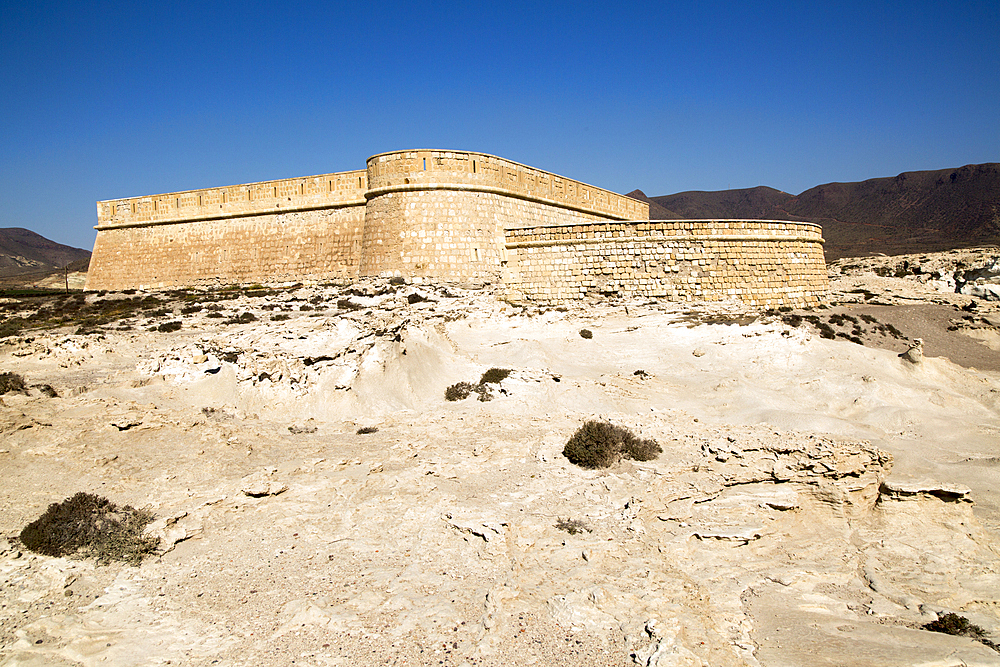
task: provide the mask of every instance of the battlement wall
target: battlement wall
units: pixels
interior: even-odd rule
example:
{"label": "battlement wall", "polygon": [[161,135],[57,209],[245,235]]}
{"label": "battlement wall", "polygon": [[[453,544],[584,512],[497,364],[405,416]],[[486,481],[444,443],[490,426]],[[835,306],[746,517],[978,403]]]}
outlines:
{"label": "battlement wall", "polygon": [[370,199],[391,192],[421,191],[431,189],[489,193],[518,198],[613,219],[646,219],[650,216],[648,204],[628,197],[508,160],[483,153],[431,150],[387,152],[371,157],[367,162],[369,190],[366,196]]}
{"label": "battlement wall", "polygon": [[345,172],[154,195],[97,202],[98,218],[98,230],[104,228],[192,221],[349,206],[364,206],[367,187],[367,170]]}

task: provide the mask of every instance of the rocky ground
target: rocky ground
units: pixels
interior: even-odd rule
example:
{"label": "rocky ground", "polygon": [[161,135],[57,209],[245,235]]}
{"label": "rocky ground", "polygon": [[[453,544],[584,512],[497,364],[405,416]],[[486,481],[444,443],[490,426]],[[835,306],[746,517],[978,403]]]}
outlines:
{"label": "rocky ground", "polygon": [[[1000,640],[1000,302],[991,300],[990,274],[976,282],[968,271],[990,268],[989,250],[915,257],[844,260],[832,265],[830,301],[814,311],[750,312],[737,303],[685,304],[604,300],[545,310],[506,302],[483,290],[377,281],[349,287],[310,286],[7,300],[0,370],[23,375],[29,389],[0,395],[0,665],[712,665],[1000,665],[1000,653],[975,640],[921,629],[944,612],[957,612]],[[138,567],[32,554],[16,538],[48,506],[82,490],[154,511],[161,552]],[[653,462],[625,461],[599,472],[575,467],[561,454],[568,437],[589,418],[611,421],[659,442],[664,452]],[[445,388],[497,367],[511,375],[460,401],[445,401]],[[899,358],[917,337],[923,341],[919,364]]]}

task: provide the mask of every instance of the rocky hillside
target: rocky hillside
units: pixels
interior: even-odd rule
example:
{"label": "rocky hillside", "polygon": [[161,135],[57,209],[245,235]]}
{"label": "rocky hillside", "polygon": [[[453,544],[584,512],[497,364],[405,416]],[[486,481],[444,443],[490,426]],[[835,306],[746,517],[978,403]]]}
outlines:
{"label": "rocky hillside", "polygon": [[830,183],[814,187],[796,196],[768,187],[708,192],[696,191],[649,197],[637,189],[629,195],[650,203],[651,217],[687,219],[720,218],[782,219],[811,221],[823,224],[827,260],[878,253],[893,254],[936,251],[1000,242],[1000,163],[989,163],[932,171],[906,172],[896,176],[849,183]]}
{"label": "rocky hillside", "polygon": [[43,274],[57,269],[61,269],[71,263],[76,264],[70,270],[80,270],[79,263],[89,261],[91,253],[86,250],[75,248],[54,242],[32,231],[21,228],[1,228],[0,233],[0,277],[28,274]]}

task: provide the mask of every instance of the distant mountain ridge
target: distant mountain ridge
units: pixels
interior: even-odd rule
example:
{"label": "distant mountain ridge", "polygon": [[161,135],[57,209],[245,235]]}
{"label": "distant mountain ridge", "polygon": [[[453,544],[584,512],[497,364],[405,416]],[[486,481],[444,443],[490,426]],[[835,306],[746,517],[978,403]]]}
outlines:
{"label": "distant mountain ridge", "polygon": [[975,245],[1000,244],[1000,163],[987,163],[942,170],[907,172],[894,176],[849,183],[830,183],[814,187],[796,196],[765,186],[746,189],[718,191],[692,191],[663,196],[648,197],[639,189],[628,195],[649,203],[651,219],[671,219],[742,218],[808,221],[823,225],[826,260],[877,253],[895,254],[938,251]]}
{"label": "distant mountain ridge", "polygon": [[66,266],[72,263],[78,263],[89,260],[91,253],[86,250],[76,248],[57,243],[29,230],[21,228],[0,228],[0,277],[19,275],[33,273],[43,274]]}

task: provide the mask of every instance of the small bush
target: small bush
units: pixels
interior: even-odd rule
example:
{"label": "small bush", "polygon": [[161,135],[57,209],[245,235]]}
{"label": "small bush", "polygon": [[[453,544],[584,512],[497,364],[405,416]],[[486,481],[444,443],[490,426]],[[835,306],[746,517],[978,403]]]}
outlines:
{"label": "small bush", "polygon": [[600,421],[587,421],[573,435],[564,447],[563,453],[571,463],[587,469],[607,468],[624,458],[642,461],[654,460],[663,450],[656,441],[651,439],[640,439],[627,428]]}
{"label": "small bush", "polygon": [[460,382],[448,387],[445,392],[445,398],[449,401],[457,401],[466,399],[472,392],[476,390],[476,387],[470,383],[466,382]]}
{"label": "small bush", "polygon": [[359,435],[368,434],[372,434],[378,432],[378,428],[373,426],[365,427],[359,428],[355,433]]}
{"label": "small bush", "polygon": [[1000,653],[1000,646],[988,639],[986,631],[978,625],[973,624],[966,618],[954,613],[946,613],[934,621],[924,625],[922,629],[951,635],[967,637],[979,641]]}
{"label": "small bush", "polygon": [[353,311],[360,310],[364,308],[364,306],[357,304],[353,302],[349,299],[339,299],[336,306],[342,310]]}
{"label": "small bush", "polygon": [[80,492],[60,503],[52,503],[40,518],[27,525],[20,533],[20,540],[24,546],[34,552],[53,557],[71,556],[96,558],[99,563],[106,564],[112,561],[121,561],[133,565],[139,565],[144,555],[152,553],[158,546],[160,539],[143,535],[142,531],[153,519],[153,514],[146,510],[137,510],[130,506],[117,506],[105,498],[91,494]]}
{"label": "small bush", "polygon": [[157,328],[157,331],[162,332],[171,332],[179,330],[182,328],[182,323],[179,321],[171,321],[160,324]]}
{"label": "small bush", "polygon": [[6,373],[0,373],[0,395],[15,392],[25,392],[25,383],[23,377],[16,373],[4,372]]}
{"label": "small bush", "polygon": [[587,329],[582,329],[579,333],[580,336],[585,339],[593,339],[593,332]]}
{"label": "small bush", "polygon": [[803,319],[800,315],[794,314],[790,314],[782,317],[783,322],[792,327],[798,327],[803,323]]}
{"label": "small bush", "polygon": [[52,386],[48,384],[40,384],[31,386],[38,389],[44,395],[49,398],[58,398],[58,394]]}
{"label": "small bush", "polygon": [[591,528],[581,520],[575,519],[564,519],[560,518],[555,525],[556,528],[566,531],[571,535],[573,535],[584,532],[593,532]]}
{"label": "small bush", "polygon": [[276,322],[281,321],[285,321],[289,320],[290,316],[283,313],[272,315],[271,320]]}
{"label": "small bush", "polygon": [[480,380],[481,385],[490,383],[494,384],[498,384],[508,377],[512,371],[509,369],[498,368],[494,367],[485,372],[482,376]]}
{"label": "small bush", "polygon": [[401,285],[405,285],[405,279],[402,277],[394,277],[389,280],[389,284],[394,286]]}

